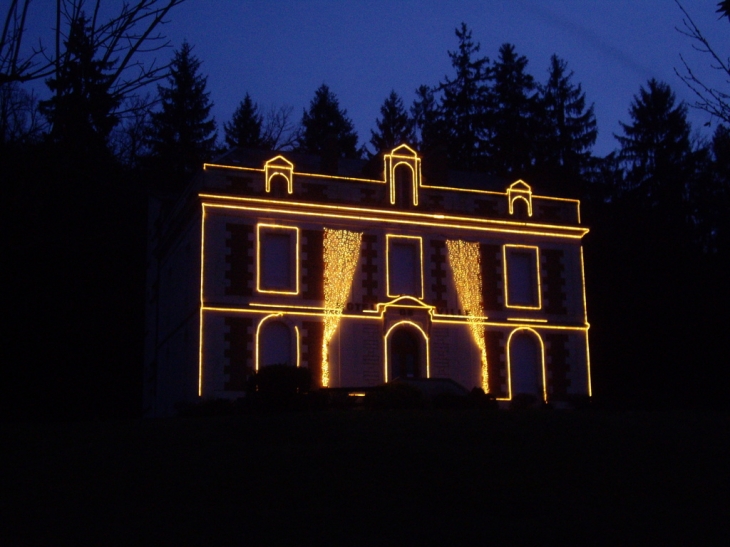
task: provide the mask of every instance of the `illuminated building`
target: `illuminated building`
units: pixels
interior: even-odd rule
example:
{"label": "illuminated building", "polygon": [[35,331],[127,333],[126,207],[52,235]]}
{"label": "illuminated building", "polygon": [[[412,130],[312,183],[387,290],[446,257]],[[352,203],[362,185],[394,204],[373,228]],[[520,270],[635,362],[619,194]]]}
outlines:
{"label": "illuminated building", "polygon": [[580,222],[579,201],[538,195],[523,180],[500,186],[480,179],[478,191],[468,181],[480,175],[451,173],[430,178],[422,173],[421,158],[405,144],[385,155],[375,177],[372,164],[358,160],[322,161],[318,158],[236,150],[209,165],[173,206],[151,212],[145,385],[145,403],[149,414],[170,414],[178,401],[242,397],[248,377],[262,366],[279,363],[308,367],[319,386],[363,388],[401,377],[451,378],[468,388],[480,387],[504,402],[522,392],[556,404],[591,393],[582,239],[588,231]]}

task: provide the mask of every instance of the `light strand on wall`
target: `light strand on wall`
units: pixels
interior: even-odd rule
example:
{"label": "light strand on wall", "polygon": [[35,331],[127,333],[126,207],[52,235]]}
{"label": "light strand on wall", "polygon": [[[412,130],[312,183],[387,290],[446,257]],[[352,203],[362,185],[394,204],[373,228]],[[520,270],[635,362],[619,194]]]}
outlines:
{"label": "light strand on wall", "polygon": [[482,387],[486,393],[489,389],[486,344],[484,326],[479,323],[479,319],[484,317],[484,308],[482,300],[482,278],[481,274],[479,244],[458,240],[446,240],[448,256],[460,304],[464,310],[474,339],[480,351],[482,379]]}
{"label": "light strand on wall", "polygon": [[330,382],[328,350],[328,346],[336,331],[350,292],[355,270],[359,260],[362,232],[353,232],[346,230],[336,230],[325,228],[323,241],[324,253],[324,295],[325,301],[324,330],[322,344],[322,387],[328,387]]}

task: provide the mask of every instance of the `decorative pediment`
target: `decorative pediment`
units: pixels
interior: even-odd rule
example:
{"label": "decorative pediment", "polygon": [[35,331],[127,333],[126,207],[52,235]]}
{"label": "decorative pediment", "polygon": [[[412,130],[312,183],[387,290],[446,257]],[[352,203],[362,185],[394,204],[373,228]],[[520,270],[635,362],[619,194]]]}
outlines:
{"label": "decorative pediment", "polygon": [[265,176],[265,189],[266,193],[271,193],[271,179],[278,176],[282,176],[286,179],[287,185],[287,194],[293,194],[293,163],[286,159],[284,156],[279,155],[267,161],[264,166]]}
{"label": "decorative pediment", "polygon": [[533,212],[532,205],[532,190],[530,186],[522,180],[518,180],[509,186],[507,190],[509,214],[512,215],[515,213],[514,204],[516,200],[523,200],[527,206],[528,216],[532,216]]}
{"label": "decorative pediment", "polygon": [[407,144],[402,144],[392,150],[390,155],[394,157],[405,158],[418,158],[418,154],[411,148]]}
{"label": "decorative pediment", "polygon": [[406,144],[402,144],[392,150],[390,154],[384,154],[385,181],[389,186],[390,204],[406,207],[418,205],[418,190],[421,185],[421,161],[416,152]]}

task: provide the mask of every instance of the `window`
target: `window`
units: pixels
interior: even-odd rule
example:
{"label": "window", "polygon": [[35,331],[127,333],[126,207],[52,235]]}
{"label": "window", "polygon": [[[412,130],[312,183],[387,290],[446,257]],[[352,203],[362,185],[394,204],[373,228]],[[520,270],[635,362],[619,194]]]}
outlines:
{"label": "window", "polygon": [[505,294],[506,300],[505,304],[507,308],[541,309],[540,275],[539,268],[539,248],[534,246],[512,245],[504,245],[503,250]]}
{"label": "window", "polygon": [[257,229],[257,291],[267,293],[290,294],[298,294],[299,290],[298,256],[299,238],[299,228],[262,224],[258,224]]}
{"label": "window", "polygon": [[420,237],[410,236],[392,236],[388,235],[386,239],[387,243],[387,293],[389,297],[405,295],[423,299],[422,250],[422,241]]}

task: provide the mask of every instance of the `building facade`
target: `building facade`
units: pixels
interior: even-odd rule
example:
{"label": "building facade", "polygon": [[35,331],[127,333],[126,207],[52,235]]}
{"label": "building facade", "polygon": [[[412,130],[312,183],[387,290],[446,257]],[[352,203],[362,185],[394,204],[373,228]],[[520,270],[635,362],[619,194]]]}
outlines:
{"label": "building facade", "polygon": [[172,209],[151,211],[145,381],[145,403],[147,414],[172,414],[175,403],[203,398],[235,398],[243,396],[248,376],[264,366],[281,363],[309,368],[317,386],[358,388],[378,385],[396,378],[451,378],[469,389],[477,385],[504,402],[523,392],[554,403],[591,394],[589,353],[582,241],[588,230],[580,224],[579,201],[536,195],[522,180],[493,189],[471,189],[452,173],[447,180],[425,180],[418,154],[404,144],[383,157],[382,176],[367,177],[368,163],[352,160],[324,162],[317,158],[232,152],[214,164],[205,164],[203,173]]}

